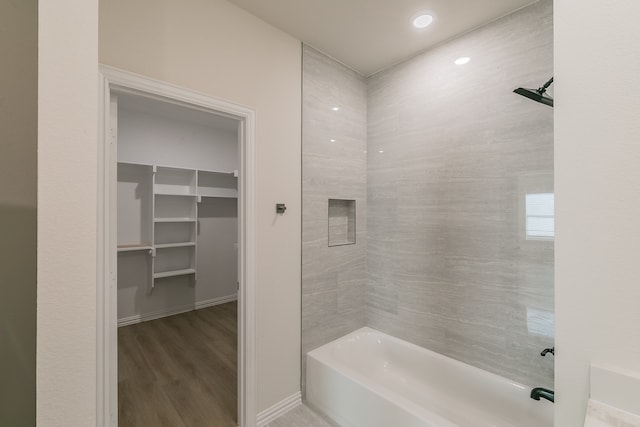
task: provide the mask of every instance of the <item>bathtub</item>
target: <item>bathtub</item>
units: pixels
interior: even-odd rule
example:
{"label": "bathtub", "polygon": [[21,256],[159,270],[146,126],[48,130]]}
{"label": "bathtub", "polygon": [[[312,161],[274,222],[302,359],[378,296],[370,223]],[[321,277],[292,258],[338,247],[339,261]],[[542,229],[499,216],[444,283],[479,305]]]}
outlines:
{"label": "bathtub", "polygon": [[307,353],[306,398],[308,404],[345,427],[553,427],[553,403],[544,400],[534,401],[529,396],[530,388],[369,328],[363,328]]}

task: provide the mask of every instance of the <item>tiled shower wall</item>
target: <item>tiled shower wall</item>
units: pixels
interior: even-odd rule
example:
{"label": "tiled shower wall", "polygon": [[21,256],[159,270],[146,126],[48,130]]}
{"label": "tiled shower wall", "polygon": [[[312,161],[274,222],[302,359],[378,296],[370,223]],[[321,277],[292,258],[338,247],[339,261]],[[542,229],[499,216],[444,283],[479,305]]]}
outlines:
{"label": "tiled shower wall", "polygon": [[[365,78],[307,46],[303,46],[303,165],[302,295],[302,354],[365,325],[366,211],[366,134],[367,130],[366,117],[367,95]],[[329,199],[355,200],[355,243],[329,247]]]}
{"label": "tiled shower wall", "polygon": [[[370,326],[473,365],[532,386],[553,386],[553,359],[539,356],[542,348],[553,345],[553,240],[528,240],[525,235],[525,198],[527,194],[553,193],[553,109],[511,93],[518,86],[538,88],[553,74],[552,2],[544,0],[366,79],[309,47],[303,47],[303,185],[302,354],[362,326]],[[356,245],[328,247],[328,198],[356,200]],[[452,61],[466,55],[472,59],[466,66],[455,66]]]}
{"label": "tiled shower wall", "polygon": [[[553,75],[552,2],[544,0],[376,75],[368,79],[368,209],[366,313],[369,326],[478,367],[533,386],[553,386],[553,359],[540,357],[542,348],[553,345],[553,240],[528,240],[525,235],[525,194],[553,193],[553,109],[512,93],[519,86],[537,88]],[[454,60],[467,55],[472,60],[465,66],[454,65]]]}

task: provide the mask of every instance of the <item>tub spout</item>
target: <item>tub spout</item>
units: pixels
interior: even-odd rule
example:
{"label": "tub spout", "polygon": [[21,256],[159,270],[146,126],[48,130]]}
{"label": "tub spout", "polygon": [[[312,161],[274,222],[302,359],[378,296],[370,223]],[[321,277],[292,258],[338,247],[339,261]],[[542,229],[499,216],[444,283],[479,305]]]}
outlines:
{"label": "tub spout", "polygon": [[543,398],[552,402],[554,402],[554,392],[555,391],[540,387],[537,387],[531,390],[531,392],[530,397],[535,400],[540,400],[540,398]]}

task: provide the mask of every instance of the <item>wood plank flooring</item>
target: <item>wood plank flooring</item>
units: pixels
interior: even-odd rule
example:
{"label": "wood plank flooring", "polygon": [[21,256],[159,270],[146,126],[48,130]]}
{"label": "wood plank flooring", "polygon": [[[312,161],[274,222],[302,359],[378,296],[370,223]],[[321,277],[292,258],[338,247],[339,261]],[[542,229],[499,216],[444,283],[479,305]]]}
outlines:
{"label": "wood plank flooring", "polygon": [[119,427],[231,427],[237,424],[237,305],[234,302],[120,328],[118,332],[118,365]]}

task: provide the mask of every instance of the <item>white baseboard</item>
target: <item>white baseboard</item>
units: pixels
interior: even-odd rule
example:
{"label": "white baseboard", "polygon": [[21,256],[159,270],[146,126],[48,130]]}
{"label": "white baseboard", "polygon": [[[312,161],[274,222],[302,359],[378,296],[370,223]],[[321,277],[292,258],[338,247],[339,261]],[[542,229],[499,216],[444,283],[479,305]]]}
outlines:
{"label": "white baseboard", "polygon": [[178,307],[174,307],[169,309],[157,311],[149,313],[141,314],[118,319],[118,327],[126,326],[152,320],[196,310],[214,306],[238,300],[237,299],[237,294],[230,295],[202,301],[199,301],[192,305]]}
{"label": "white baseboard", "polygon": [[299,391],[294,394],[277,403],[271,407],[259,413],[257,417],[257,427],[262,427],[273,421],[298,406],[302,404],[301,396],[301,392]]}
{"label": "white baseboard", "polygon": [[237,293],[231,295],[220,297],[208,300],[200,301],[196,302],[195,306],[195,310],[209,307],[227,303],[230,302],[237,301],[238,297],[237,298]]}
{"label": "white baseboard", "polygon": [[628,412],[635,415],[640,415],[640,403],[637,398],[640,394],[640,372],[635,372],[608,365],[597,365],[591,364],[590,387],[590,397],[612,407]]}

